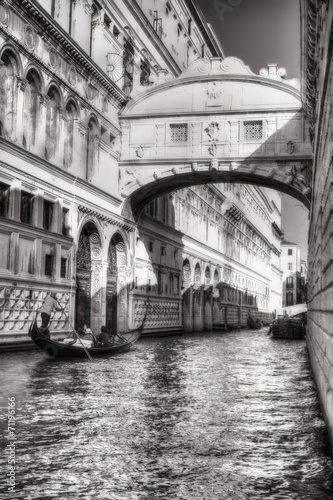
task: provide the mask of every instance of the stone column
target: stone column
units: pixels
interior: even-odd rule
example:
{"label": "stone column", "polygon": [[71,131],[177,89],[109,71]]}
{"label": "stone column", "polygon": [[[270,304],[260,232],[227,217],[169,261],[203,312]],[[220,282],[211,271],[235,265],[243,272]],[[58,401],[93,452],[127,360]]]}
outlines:
{"label": "stone column", "polygon": [[59,108],[59,130],[57,149],[56,147],[55,161],[59,166],[63,167],[64,162],[64,158],[65,136],[65,124],[67,116],[66,117],[66,112],[61,108]]}
{"label": "stone column", "polygon": [[16,135],[15,139],[18,144],[23,145],[23,131],[24,109],[24,92],[26,88],[28,81],[20,76],[16,76],[17,94],[17,104],[16,127]]}
{"label": "stone column", "polygon": [[200,332],[204,330],[203,306],[203,291],[201,290],[197,290],[194,292],[193,301],[193,331],[198,332]]}
{"label": "stone column", "polygon": [[183,327],[185,332],[192,332],[193,330],[193,291],[192,287],[190,287],[184,292],[183,297]]}
{"label": "stone column", "polygon": [[204,330],[209,331],[211,331],[213,327],[212,306],[212,294],[210,290],[208,290],[204,292]]}
{"label": "stone column", "polygon": [[47,95],[39,93],[39,104],[40,102],[37,119],[36,135],[35,146],[36,150],[36,154],[40,156],[41,158],[45,158],[45,149],[46,127],[46,116],[47,108],[49,104],[49,98]]}

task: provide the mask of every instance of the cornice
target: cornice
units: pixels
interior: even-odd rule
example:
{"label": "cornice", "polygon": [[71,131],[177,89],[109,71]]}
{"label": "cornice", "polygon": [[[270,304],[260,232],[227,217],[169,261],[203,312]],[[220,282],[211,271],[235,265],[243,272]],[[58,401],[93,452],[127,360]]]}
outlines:
{"label": "cornice", "polygon": [[122,105],[128,101],[126,94],[116,86],[116,85],[79,46],[54,20],[35,0],[11,0],[11,5],[21,13],[23,11],[42,29],[43,33],[49,36],[59,46],[74,59],[101,85]]}

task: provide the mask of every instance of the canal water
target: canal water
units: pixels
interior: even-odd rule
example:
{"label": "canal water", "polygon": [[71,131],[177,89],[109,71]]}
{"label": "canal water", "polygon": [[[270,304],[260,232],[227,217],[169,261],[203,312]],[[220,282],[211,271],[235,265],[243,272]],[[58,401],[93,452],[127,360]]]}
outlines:
{"label": "canal water", "polygon": [[[15,398],[16,425],[15,430],[15,493],[8,491],[8,433],[1,434],[1,446],[5,453],[1,453],[0,498],[38,500],[57,499],[129,500],[142,499],[198,499],[202,500],[291,499],[327,500],[333,498],[333,466],[332,455],[310,371],[305,342],[277,340],[268,337],[264,330],[191,335],[154,339],[142,339],[130,352],[111,358],[102,358],[92,363],[87,360],[69,361],[51,361],[38,351],[0,355],[1,403],[2,418],[6,417],[8,397]],[[2,428],[7,426],[7,420],[2,420]]]}

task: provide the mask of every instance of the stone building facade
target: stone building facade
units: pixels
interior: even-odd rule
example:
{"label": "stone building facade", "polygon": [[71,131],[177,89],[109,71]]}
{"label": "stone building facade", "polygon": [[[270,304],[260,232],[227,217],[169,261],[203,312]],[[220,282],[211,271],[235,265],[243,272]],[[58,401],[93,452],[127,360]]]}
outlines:
{"label": "stone building facade", "polygon": [[[252,306],[267,318],[280,301],[279,240],[279,201],[258,188],[215,186],[198,187],[175,192],[167,200],[159,199],[149,205],[140,219],[136,220],[125,209],[118,182],[122,132],[118,115],[132,96],[161,77],[167,80],[176,77],[196,58],[223,57],[223,51],[195,2],[148,2],[75,0],[71,2],[50,0],[0,0],[0,247],[0,344],[26,342],[29,325],[48,292],[55,291],[65,310],[54,313],[50,327],[56,338],[87,321],[96,333],[104,323],[114,331],[120,332],[139,325],[145,313],[147,296],[151,296],[151,313],[146,325],[146,331],[208,330],[214,324],[245,323],[239,305]],[[192,298],[186,303],[189,287],[193,288]],[[263,212],[266,218],[264,224],[258,226]],[[156,216],[154,205],[163,206]],[[252,204],[253,210],[246,214],[247,206]],[[199,317],[192,315],[190,311],[199,311]],[[199,309],[192,305],[198,299]],[[224,309],[230,303],[234,308]]]}
{"label": "stone building facade", "polygon": [[307,341],[312,366],[319,393],[323,411],[328,427],[330,438],[333,444],[333,285],[333,117],[333,46],[332,42],[333,22],[333,6],[331,1],[303,0],[301,4],[302,38],[302,90],[304,106],[309,118],[313,150],[314,164],[309,240],[308,279],[308,320]]}

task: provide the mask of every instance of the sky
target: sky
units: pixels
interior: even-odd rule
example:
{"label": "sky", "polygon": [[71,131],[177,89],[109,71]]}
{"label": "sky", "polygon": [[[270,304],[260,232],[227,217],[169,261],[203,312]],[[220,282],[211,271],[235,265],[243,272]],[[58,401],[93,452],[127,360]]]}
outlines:
{"label": "sky", "polygon": [[[286,79],[300,78],[300,25],[299,0],[197,0],[203,12],[208,23],[212,25],[220,41],[226,57],[231,56],[238,57],[256,74],[269,63],[276,63],[287,70]],[[282,228],[285,240],[297,243],[301,249],[303,259],[307,259],[308,212],[299,201],[287,195],[282,196]]]}

